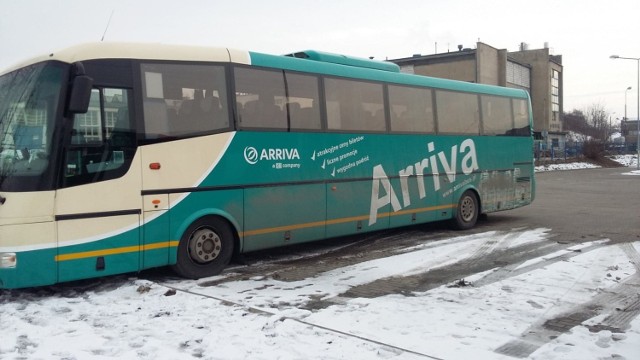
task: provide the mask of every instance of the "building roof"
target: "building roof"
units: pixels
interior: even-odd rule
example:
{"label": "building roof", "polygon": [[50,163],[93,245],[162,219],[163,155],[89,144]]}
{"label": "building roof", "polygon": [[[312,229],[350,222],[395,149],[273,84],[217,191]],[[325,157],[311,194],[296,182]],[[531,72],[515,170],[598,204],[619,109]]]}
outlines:
{"label": "building roof", "polygon": [[477,49],[464,49],[459,51],[426,55],[416,54],[410,57],[388,60],[400,65],[412,63],[425,62],[436,62],[439,60],[444,60],[449,61],[453,58],[458,57],[468,57],[475,56]]}

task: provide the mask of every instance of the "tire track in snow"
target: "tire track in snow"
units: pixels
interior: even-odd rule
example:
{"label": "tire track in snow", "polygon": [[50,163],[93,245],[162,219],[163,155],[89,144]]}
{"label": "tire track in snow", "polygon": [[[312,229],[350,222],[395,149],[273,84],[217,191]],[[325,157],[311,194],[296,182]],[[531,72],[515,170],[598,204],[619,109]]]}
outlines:
{"label": "tire track in snow", "polygon": [[[333,245],[327,250],[322,250],[316,253],[297,253],[291,249],[280,249],[284,251],[292,251],[296,254],[294,258],[267,260],[259,256],[265,252],[260,252],[252,256],[257,256],[261,260],[255,261],[250,258],[245,265],[228,268],[220,278],[199,283],[200,286],[214,286],[228,282],[247,280],[258,276],[271,278],[286,282],[292,282],[311,278],[325,272],[371,260],[390,256],[390,253],[399,254],[409,251],[418,244],[423,248],[441,246],[440,240],[448,235],[440,231],[410,230],[393,230],[365,235],[360,238],[348,239],[349,243],[337,247]],[[461,237],[452,239],[446,238],[447,244],[468,241],[469,239]],[[321,247],[323,244],[314,244]],[[306,244],[313,247],[313,244]]]}
{"label": "tire track in snow", "polygon": [[477,287],[481,287],[513,277],[532,271],[536,270],[561,261],[565,261],[571,258],[600,248],[606,245],[604,242],[597,242],[588,246],[574,250],[570,249],[575,246],[575,244],[571,244],[570,248],[562,249],[568,251],[567,253],[554,257],[526,266],[522,266],[528,259],[522,261],[511,263],[506,266],[498,268],[494,272],[487,275],[480,279],[473,282],[473,286]]}
{"label": "tire track in snow", "polygon": [[370,283],[353,287],[340,296],[353,298],[358,297],[371,298],[396,293],[410,296],[416,292],[424,292],[466,277],[498,267],[503,267],[515,263],[519,264],[523,261],[551,253],[565,247],[565,245],[541,241],[510,247],[508,246],[528,230],[524,230],[517,232],[510,232],[498,239],[490,239],[484,242],[467,257],[455,263],[440,267],[434,268],[418,274],[405,276],[397,276],[379,279]]}
{"label": "tire track in snow", "polygon": [[[626,299],[623,303],[624,307],[616,307],[614,312],[606,317],[603,321],[598,324],[588,326],[591,332],[605,329],[614,332],[618,332],[628,327],[633,319],[640,314],[640,292],[637,286],[639,281],[637,279],[631,281],[628,285],[624,287]],[[628,243],[618,245],[627,256],[636,269],[636,278],[640,277],[640,253],[636,250],[632,244]],[[634,287],[637,295],[634,300]]]}
{"label": "tire track in snow", "polygon": [[[602,330],[608,330],[615,333],[622,333],[640,313],[640,297],[638,292],[640,288],[640,253],[629,243],[615,245],[620,247],[634,265],[636,272],[616,285],[598,294],[585,303],[575,306],[569,310],[553,318],[540,321],[532,325],[522,333],[520,338],[508,342],[497,348],[495,352],[504,355],[520,358],[525,358],[550,341],[578,326],[582,325],[586,327],[592,332],[598,332]],[[602,314],[608,314],[600,323],[583,325],[583,322]]]}

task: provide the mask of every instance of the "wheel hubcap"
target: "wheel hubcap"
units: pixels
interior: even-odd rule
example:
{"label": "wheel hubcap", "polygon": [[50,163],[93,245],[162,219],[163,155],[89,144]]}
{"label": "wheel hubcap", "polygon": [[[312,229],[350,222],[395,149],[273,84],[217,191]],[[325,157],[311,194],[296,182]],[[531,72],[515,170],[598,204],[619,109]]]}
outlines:
{"label": "wheel hubcap", "polygon": [[210,262],[216,258],[220,253],[222,249],[222,243],[220,237],[212,229],[200,229],[193,233],[189,243],[190,257],[195,261],[202,264]]}
{"label": "wheel hubcap", "polygon": [[475,212],[475,205],[473,199],[467,196],[462,200],[460,210],[462,219],[466,222],[468,222],[472,220],[474,216]]}

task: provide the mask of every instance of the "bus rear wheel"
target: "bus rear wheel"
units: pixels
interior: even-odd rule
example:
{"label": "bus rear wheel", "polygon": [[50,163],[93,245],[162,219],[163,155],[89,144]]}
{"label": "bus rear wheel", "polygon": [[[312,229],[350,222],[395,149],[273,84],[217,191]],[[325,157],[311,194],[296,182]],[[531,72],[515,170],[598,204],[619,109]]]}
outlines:
{"label": "bus rear wheel", "polygon": [[192,279],[197,279],[216,275],[220,274],[229,263],[233,253],[234,241],[233,233],[231,228],[225,220],[217,217],[204,217],[193,223],[185,232],[182,237],[178,246],[177,261],[173,268],[175,272],[181,276]]}
{"label": "bus rear wheel", "polygon": [[452,227],[457,230],[465,230],[473,228],[477,221],[479,214],[479,202],[475,193],[470,190],[466,190],[462,195],[459,200],[456,211],[456,215],[451,222]]}

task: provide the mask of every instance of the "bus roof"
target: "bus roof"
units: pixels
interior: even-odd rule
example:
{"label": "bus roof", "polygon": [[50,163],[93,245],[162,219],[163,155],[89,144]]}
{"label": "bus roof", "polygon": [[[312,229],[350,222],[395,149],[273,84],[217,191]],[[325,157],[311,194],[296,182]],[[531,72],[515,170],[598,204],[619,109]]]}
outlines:
{"label": "bus roof", "polygon": [[98,42],[77,45],[56,51],[44,56],[35,57],[22,62],[0,72],[3,74],[22,67],[41,62],[52,60],[67,63],[98,59],[126,59],[159,60],[194,61],[213,62],[231,62],[245,64],[250,64],[248,52],[229,48],[163,44],[159,43],[129,43],[107,42]]}
{"label": "bus roof", "polygon": [[306,72],[367,80],[374,80],[407,85],[432,87],[457,91],[467,91],[494,95],[527,98],[528,94],[524,90],[415,75],[400,73],[396,64],[311,50],[285,55],[275,55],[237,50],[229,48],[163,44],[157,43],[128,43],[99,42],[78,45],[25,61],[0,72],[0,75],[22,67],[45,61],[53,60],[69,63],[80,61],[99,59],[124,59],[228,62]]}
{"label": "bus roof", "polygon": [[374,80],[398,84],[438,88],[456,91],[463,91],[528,99],[528,94],[525,90],[498,86],[481,84],[409,74],[360,66],[340,64],[333,61],[309,61],[309,59],[286,56],[270,55],[262,53],[250,52],[251,65],[277,68],[305,72],[369,80]]}
{"label": "bus roof", "polygon": [[366,68],[396,72],[396,73],[400,72],[400,67],[393,63],[355,57],[312,50],[303,51],[285,55],[291,57],[306,59],[331,63],[352,66]]}

